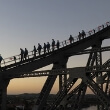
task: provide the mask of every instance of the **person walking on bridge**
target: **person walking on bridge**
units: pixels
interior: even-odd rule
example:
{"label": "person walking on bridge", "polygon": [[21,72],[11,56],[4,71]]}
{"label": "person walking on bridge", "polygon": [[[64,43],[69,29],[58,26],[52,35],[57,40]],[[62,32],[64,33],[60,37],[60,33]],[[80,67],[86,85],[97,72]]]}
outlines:
{"label": "person walking on bridge", "polygon": [[44,44],[44,48],[43,46],[44,52],[45,55],[46,51],[47,46],[45,42]]}
{"label": "person walking on bridge", "polygon": [[25,60],[26,60],[28,56],[28,51],[26,47],[25,49],[24,56]]}
{"label": "person walking on bridge", "polygon": [[47,48],[48,54],[50,51],[50,44],[51,43],[47,42]]}
{"label": "person walking on bridge", "polygon": [[24,53],[25,53],[23,49],[21,48],[20,47],[21,52],[20,56],[21,54],[21,61],[25,60],[24,59]]}
{"label": "person walking on bridge", "polygon": [[82,33],[82,38],[85,38],[86,36],[86,34],[84,30],[83,29],[81,35]]}
{"label": "person walking on bridge", "polygon": [[72,36],[71,34],[69,38],[70,44],[73,42],[74,42],[74,38]]}
{"label": "person walking on bridge", "polygon": [[39,55],[41,55],[41,51],[42,47],[39,42],[38,44],[38,48],[37,48]]}
{"label": "person walking on bridge", "polygon": [[33,48],[34,56],[35,58],[36,56],[36,54],[37,50],[35,44],[34,46],[34,50]]}
{"label": "person walking on bridge", "polygon": [[1,62],[3,59],[0,53],[0,69],[1,67]]}
{"label": "person walking on bridge", "polygon": [[58,39],[56,45],[58,50],[60,45],[59,40]]}
{"label": "person walking on bridge", "polygon": [[52,51],[54,51],[55,47],[55,41],[56,40],[52,39]]}
{"label": "person walking on bridge", "polygon": [[82,35],[79,31],[78,39],[79,38],[80,41],[82,36]]}
{"label": "person walking on bridge", "polygon": [[16,56],[13,56],[13,58],[16,64]]}

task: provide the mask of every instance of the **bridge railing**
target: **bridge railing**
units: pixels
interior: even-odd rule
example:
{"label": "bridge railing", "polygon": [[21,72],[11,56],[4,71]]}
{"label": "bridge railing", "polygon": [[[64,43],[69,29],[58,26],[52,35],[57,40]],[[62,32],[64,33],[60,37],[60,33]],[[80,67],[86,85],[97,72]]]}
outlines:
{"label": "bridge railing", "polygon": [[[1,64],[1,67],[8,66],[8,65],[16,63],[21,61],[21,55],[20,54],[18,55],[13,56],[3,59],[3,60]],[[86,38],[100,31],[109,26],[110,26],[110,22],[107,22],[97,27],[96,28],[89,31],[84,34],[86,34],[85,38]],[[59,48],[62,48],[66,46],[71,44],[68,38],[67,40],[65,40],[61,42],[60,43]],[[84,39],[83,38],[79,39],[78,35],[72,38],[75,40],[71,43],[78,42],[80,40]],[[34,57],[34,55],[33,51],[29,51],[28,56],[27,60],[28,59]],[[41,53],[41,55],[44,54],[44,50],[42,48]],[[39,56],[38,51],[36,52],[36,56]],[[52,52],[52,47],[51,45],[50,52]],[[54,50],[57,50],[57,47],[55,46]],[[48,53],[47,50],[46,52]]]}

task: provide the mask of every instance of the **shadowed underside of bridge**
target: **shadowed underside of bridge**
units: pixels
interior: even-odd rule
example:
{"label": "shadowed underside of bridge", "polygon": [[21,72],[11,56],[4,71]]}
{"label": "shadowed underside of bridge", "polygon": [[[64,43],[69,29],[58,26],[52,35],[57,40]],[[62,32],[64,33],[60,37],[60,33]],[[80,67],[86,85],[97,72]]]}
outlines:
{"label": "shadowed underside of bridge", "polygon": [[[110,64],[109,60],[103,64],[102,65],[102,60],[101,51],[90,52],[87,64],[85,68],[79,68],[71,70],[71,71],[67,69],[66,68],[69,57],[76,55],[88,48],[90,47],[93,49],[100,49],[102,44],[102,41],[106,39],[110,38],[110,26],[108,26],[101,30],[102,31],[97,32],[90,36],[85,38],[66,46],[54,51],[32,58],[25,60],[24,61],[15,63],[2,67],[0,74],[0,78],[1,88],[0,86],[2,101],[2,105],[1,110],[5,110],[6,109],[5,104],[6,106],[6,89],[8,85],[10,80],[17,77],[20,77],[27,74],[33,74],[37,69],[53,64],[52,70],[49,73],[46,81],[42,89],[38,99],[36,103],[37,106],[38,104],[38,110],[54,110],[61,104],[65,106],[68,105],[67,100],[72,100],[71,106],[71,110],[80,110],[81,108],[82,99],[84,98],[87,88],[88,87],[96,94],[99,99],[104,107],[108,108],[110,105],[110,99],[107,94],[108,92],[108,87],[110,79],[109,76],[109,64]],[[48,97],[52,88],[57,77],[58,75],[59,77],[59,90],[57,94],[56,93],[56,98],[49,105],[51,106],[46,107]],[[83,79],[82,80],[81,83],[70,92],[71,87],[72,88],[79,78]],[[106,81],[106,88],[104,89],[103,90],[103,85]],[[77,97],[74,98],[74,94],[78,94]],[[52,75],[52,71],[55,73],[59,73],[57,74]],[[62,71],[58,69],[60,69],[66,69],[64,72],[64,70]],[[94,81],[95,77],[97,80],[97,82]],[[69,74],[69,77],[66,76]],[[67,108],[64,109],[67,110]]]}

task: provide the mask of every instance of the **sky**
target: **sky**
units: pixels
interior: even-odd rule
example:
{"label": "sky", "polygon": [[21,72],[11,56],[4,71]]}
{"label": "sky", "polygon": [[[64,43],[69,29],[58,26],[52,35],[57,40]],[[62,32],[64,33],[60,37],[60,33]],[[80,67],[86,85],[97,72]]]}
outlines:
{"label": "sky", "polygon": [[[74,36],[78,35],[78,33],[83,30],[82,29],[86,31],[86,32],[97,27],[102,24],[107,22],[110,21],[110,7],[109,9],[110,1],[108,0],[0,0],[0,41],[1,39],[0,48],[0,53],[4,59],[11,56],[20,54],[20,48],[24,48],[26,47],[29,51],[33,50],[33,46],[36,45],[36,48],[39,42],[42,46],[44,42],[46,43],[49,41],[51,44],[52,39],[63,41],[68,39],[70,34]],[[11,80],[9,85],[8,88],[8,94],[12,94],[29,93],[39,93],[46,79],[46,77],[40,77],[35,78],[29,78],[15,79]],[[84,66],[86,65],[88,55],[81,55],[79,56],[71,57],[68,62],[67,67],[71,67]],[[109,46],[110,42],[110,40],[106,40],[103,42],[103,46]],[[53,88],[51,92],[55,93],[58,87],[58,83],[55,83],[55,87]],[[104,53],[104,60],[108,59],[109,57],[109,53]],[[51,69],[53,65],[50,65],[46,67],[41,69]]]}

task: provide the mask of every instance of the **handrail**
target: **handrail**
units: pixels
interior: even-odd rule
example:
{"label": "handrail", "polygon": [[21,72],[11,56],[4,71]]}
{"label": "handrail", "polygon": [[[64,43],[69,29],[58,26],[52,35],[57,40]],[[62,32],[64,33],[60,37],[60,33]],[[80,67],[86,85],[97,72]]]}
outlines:
{"label": "handrail", "polygon": [[[4,67],[9,65],[12,64],[19,62],[20,62],[20,56],[21,58],[20,54],[18,55],[13,56],[3,59],[3,60],[1,64],[1,67]],[[100,31],[109,26],[110,26],[110,21],[108,22],[107,22],[97,27],[96,28],[89,31],[85,33],[86,35],[85,39],[86,38]],[[59,48],[62,48],[66,46],[71,44],[68,38],[67,40],[65,40],[61,42],[60,43]],[[35,57],[34,56],[33,51],[30,51],[28,54],[28,59]],[[83,39],[84,38],[81,39],[79,39],[78,35],[74,37],[73,36],[74,40],[72,43],[76,42]],[[45,54],[44,53],[43,48],[41,51],[41,55]],[[50,51],[52,51],[52,44],[50,47]],[[38,52],[37,51],[36,56],[39,56]],[[54,50],[58,50],[57,49],[56,45]],[[13,58],[16,57],[16,60]],[[48,54],[47,50],[46,51]]]}

